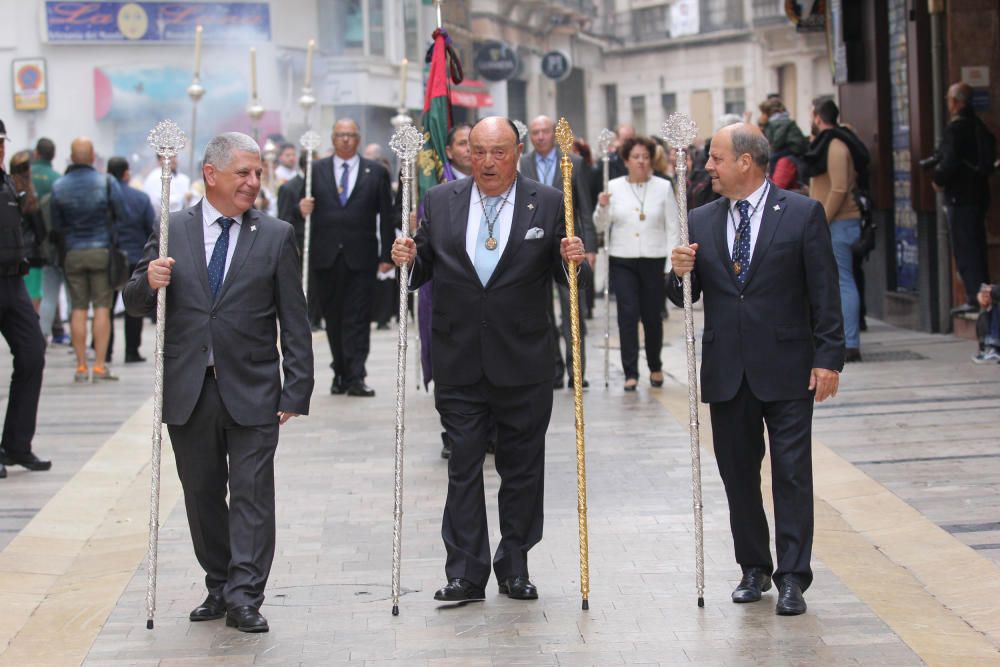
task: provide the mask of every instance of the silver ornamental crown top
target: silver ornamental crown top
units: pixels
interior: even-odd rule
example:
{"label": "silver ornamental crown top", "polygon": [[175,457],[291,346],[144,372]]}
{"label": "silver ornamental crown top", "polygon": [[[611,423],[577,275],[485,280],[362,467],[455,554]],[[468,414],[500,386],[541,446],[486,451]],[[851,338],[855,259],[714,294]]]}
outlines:
{"label": "silver ornamental crown top", "polygon": [[163,157],[174,157],[186,146],[187,138],[185,134],[177,124],[170,120],[165,120],[158,123],[150,132],[147,138],[149,144],[157,155]]}
{"label": "silver ornamental crown top", "polygon": [[300,138],[300,145],[309,152],[316,150],[320,145],[322,140],[320,135],[316,132],[311,130],[304,133]]}
{"label": "silver ornamental crown top", "polygon": [[518,133],[518,138],[519,142],[523,142],[528,133],[528,129],[527,125],[523,122],[519,120],[512,120],[513,123],[517,129]]}
{"label": "silver ornamental crown top", "polygon": [[685,114],[677,112],[670,115],[664,123],[661,132],[661,136],[674,148],[680,150],[686,150],[697,135],[697,126],[695,122]]}
{"label": "silver ornamental crown top", "polygon": [[609,154],[611,146],[616,138],[616,134],[609,129],[605,128],[601,130],[598,136],[598,157],[602,158]]}
{"label": "silver ornamental crown top", "polygon": [[391,149],[401,160],[408,161],[412,161],[423,146],[424,142],[424,136],[413,124],[406,124],[397,129],[390,140],[389,145]]}

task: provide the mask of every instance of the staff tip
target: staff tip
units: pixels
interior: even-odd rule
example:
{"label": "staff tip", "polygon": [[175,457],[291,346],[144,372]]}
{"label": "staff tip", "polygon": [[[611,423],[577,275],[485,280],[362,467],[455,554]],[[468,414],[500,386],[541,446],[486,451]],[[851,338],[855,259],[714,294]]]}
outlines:
{"label": "staff tip", "polygon": [[153,619],[148,619],[146,623],[146,626],[147,630],[152,630],[154,626],[154,622]]}
{"label": "staff tip", "polygon": [[394,604],[392,608],[392,615],[394,616],[398,616],[399,614],[399,608],[398,604]]}
{"label": "staff tip", "polygon": [[582,610],[589,610],[589,600],[585,598],[582,601]]}
{"label": "staff tip", "polygon": [[704,603],[704,598],[700,596],[699,595],[697,602],[699,608],[703,608],[705,606]]}

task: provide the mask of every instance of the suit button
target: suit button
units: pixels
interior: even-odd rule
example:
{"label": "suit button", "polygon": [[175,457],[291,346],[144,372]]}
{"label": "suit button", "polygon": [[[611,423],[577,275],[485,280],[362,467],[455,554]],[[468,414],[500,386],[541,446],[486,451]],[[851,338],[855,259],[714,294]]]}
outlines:
{"label": "suit button", "polygon": [[740,297],[739,297],[742,302],[744,299],[744,295],[742,294],[740,294]]}
{"label": "suit button", "polygon": [[201,349],[202,352],[206,352],[208,351],[208,347],[206,346],[202,346]]}
{"label": "suit button", "polygon": [[217,318],[217,316],[216,315],[212,315],[211,318],[212,320],[216,320]]}
{"label": "suit button", "polygon": [[482,328],[486,328],[487,327],[487,323],[484,319],[481,323]]}

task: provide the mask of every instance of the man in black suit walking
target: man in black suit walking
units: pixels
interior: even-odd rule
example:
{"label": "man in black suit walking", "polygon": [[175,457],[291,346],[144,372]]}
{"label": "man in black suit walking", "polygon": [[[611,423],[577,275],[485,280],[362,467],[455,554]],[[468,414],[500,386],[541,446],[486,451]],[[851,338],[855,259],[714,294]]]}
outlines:
{"label": "man in black suit walking", "polygon": [[359,126],[351,119],[341,119],[335,124],[332,137],[335,155],[315,162],[313,166],[313,197],[300,200],[299,211],[302,216],[312,213],[310,260],[310,285],[314,285],[325,322],[334,373],[330,393],[370,397],[376,392],[365,384],[366,371],[365,366],[369,350],[371,313],[376,283],[376,274],[391,269],[390,252],[399,213],[393,208],[389,173],[383,166],[356,154],[360,139]]}
{"label": "man in black suit walking", "polygon": [[[226,624],[245,632],[267,632],[269,624],[259,612],[275,549],[275,494],[273,462],[280,426],[296,415],[307,414],[313,386],[313,361],[310,331],[302,287],[293,226],[252,209],[260,188],[261,160],[257,142],[242,133],[226,133],[213,138],[206,148],[203,171],[206,193],[201,203],[170,215],[170,257],[160,258],[158,233],[154,233],[123,294],[128,313],[139,318],[154,311],[157,289],[168,287],[164,359],[163,421],[168,424],[196,556],[206,574],[207,599],[190,613],[190,621],[208,621],[226,616]],[[281,355],[277,343],[280,324]]]}
{"label": "man in black suit walking", "polygon": [[[759,128],[743,123],[723,127],[713,138],[707,166],[714,190],[723,197],[690,213],[690,244],[672,250],[672,277],[668,282],[668,297],[679,306],[683,301],[680,277],[692,272],[693,297],[706,296],[701,371],[702,400],[710,404],[715,454],[728,499],[736,559],[744,574],[731,599],[739,603],[757,601],[771,586],[772,575],[779,588],[776,610],[779,615],[798,615],[807,610],[803,595],[813,579],[810,565],[813,530],[811,431],[813,403],[836,395],[845,352],[837,268],[823,208],[817,201],[777,188],[766,179],[769,145]],[[760,466],[765,450],[763,432],[766,425],[770,449],[777,567],[773,565],[760,487]]]}
{"label": "man in black suit walking", "polygon": [[563,198],[557,190],[517,176],[517,165],[522,149],[516,128],[507,118],[491,117],[479,121],[471,130],[472,178],[436,186],[424,197],[424,218],[415,238],[397,239],[391,253],[397,266],[412,262],[411,289],[433,278],[432,354],[434,361],[435,403],[453,447],[449,462],[449,486],[441,530],[447,553],[447,585],[435,593],[435,600],[456,602],[482,598],[491,567],[482,471],[491,416],[498,428],[495,462],[501,481],[499,500],[501,536],[492,564],[501,593],[518,600],[537,599],[537,589],[529,578],[527,553],[542,537],[543,515],[544,443],[552,406],[553,354],[546,303],[552,295],[544,289],[553,273],[565,280],[562,260],[581,262],[586,258],[580,238],[564,239]]}

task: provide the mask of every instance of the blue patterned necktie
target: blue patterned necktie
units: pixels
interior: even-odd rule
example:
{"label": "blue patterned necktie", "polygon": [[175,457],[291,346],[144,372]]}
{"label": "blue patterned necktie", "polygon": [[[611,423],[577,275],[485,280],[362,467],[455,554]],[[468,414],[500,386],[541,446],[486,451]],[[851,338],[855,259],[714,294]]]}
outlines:
{"label": "blue patterned necktie", "polygon": [[217,296],[224,277],[226,260],[228,252],[230,236],[230,227],[235,223],[234,219],[222,216],[215,221],[221,226],[222,231],[215,243],[208,267],[208,281],[214,301]]}
{"label": "blue patterned necktie", "polygon": [[487,239],[490,238],[488,220],[493,220],[495,226],[497,214],[496,209],[501,196],[485,197],[485,211],[482,217],[476,242],[474,265],[481,283],[485,286],[494,272],[500,257],[499,246],[490,251],[486,246]]}
{"label": "blue patterned necktie", "polygon": [[750,203],[746,200],[738,200],[736,204],[740,217],[740,222],[736,231],[732,253],[733,266],[739,285],[744,285],[746,280],[750,262],[751,235],[750,228]]}
{"label": "blue patterned necktie", "polygon": [[338,189],[340,202],[342,206],[346,206],[348,198],[348,192],[350,173],[350,168],[349,163],[344,162],[342,166],[342,175],[340,180],[340,184]]}

